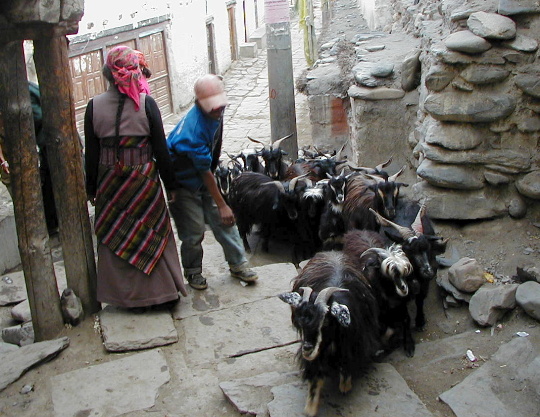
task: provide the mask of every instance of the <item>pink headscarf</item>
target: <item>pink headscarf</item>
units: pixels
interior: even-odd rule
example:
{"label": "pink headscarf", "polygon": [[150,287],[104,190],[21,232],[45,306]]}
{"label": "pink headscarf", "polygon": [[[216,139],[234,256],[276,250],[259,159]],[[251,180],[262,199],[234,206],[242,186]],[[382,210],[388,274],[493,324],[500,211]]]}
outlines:
{"label": "pink headscarf", "polygon": [[[150,95],[151,93],[149,84],[146,77],[145,76],[143,72],[142,75],[139,80],[141,89],[141,92],[146,93],[144,94]],[[142,52],[137,50],[133,51],[138,55],[139,59],[139,64],[140,68],[148,68],[148,64]]]}
{"label": "pink headscarf", "polygon": [[140,91],[141,93],[140,79],[143,78],[139,65],[139,55],[133,50],[126,46],[118,46],[111,49],[107,55],[106,66],[110,69],[119,91],[127,96],[135,102],[135,110],[138,111],[140,107]]}

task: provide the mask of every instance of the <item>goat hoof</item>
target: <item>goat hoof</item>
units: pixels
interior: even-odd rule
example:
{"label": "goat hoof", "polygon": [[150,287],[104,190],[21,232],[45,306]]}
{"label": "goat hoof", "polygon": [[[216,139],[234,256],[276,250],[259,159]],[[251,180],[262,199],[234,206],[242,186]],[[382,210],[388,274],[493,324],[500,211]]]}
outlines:
{"label": "goat hoof", "polygon": [[405,352],[407,357],[412,358],[414,355],[415,351],[415,347],[414,346],[412,347],[405,348]]}

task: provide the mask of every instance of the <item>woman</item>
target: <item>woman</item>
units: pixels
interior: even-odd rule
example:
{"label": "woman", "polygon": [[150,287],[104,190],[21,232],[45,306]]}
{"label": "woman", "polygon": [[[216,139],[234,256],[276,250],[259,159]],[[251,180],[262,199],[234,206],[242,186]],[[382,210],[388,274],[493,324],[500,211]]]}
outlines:
{"label": "woman", "polygon": [[159,180],[158,171],[167,190],[174,190],[175,179],[171,160],[167,150],[161,115],[155,101],[149,96],[141,92],[140,82],[141,73],[137,54],[130,47],[118,46],[109,51],[103,73],[111,85],[106,92],[93,98],[88,104],[85,115],[85,150],[86,186],[88,197],[95,206],[95,231],[98,242],[97,297],[100,302],[127,308],[145,307],[174,302],[179,298],[178,291],[186,296],[178,255],[163,192]]}

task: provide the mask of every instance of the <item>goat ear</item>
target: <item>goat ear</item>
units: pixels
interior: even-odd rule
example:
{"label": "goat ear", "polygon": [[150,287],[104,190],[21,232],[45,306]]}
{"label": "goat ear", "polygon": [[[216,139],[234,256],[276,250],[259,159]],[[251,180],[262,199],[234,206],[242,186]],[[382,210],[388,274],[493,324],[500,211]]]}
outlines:
{"label": "goat ear", "polygon": [[340,304],[334,301],[330,308],[330,314],[335,317],[340,325],[347,328],[350,324],[351,320],[350,312],[347,306],[343,304]]}
{"label": "goat ear", "polygon": [[449,240],[448,238],[444,239],[443,239],[439,237],[430,237],[430,240],[433,251],[436,255],[440,255],[444,253],[446,251],[446,247]]}
{"label": "goat ear", "polygon": [[282,293],[277,296],[284,302],[292,306],[293,307],[298,307],[302,301],[302,296],[297,292],[289,292],[285,293]]}

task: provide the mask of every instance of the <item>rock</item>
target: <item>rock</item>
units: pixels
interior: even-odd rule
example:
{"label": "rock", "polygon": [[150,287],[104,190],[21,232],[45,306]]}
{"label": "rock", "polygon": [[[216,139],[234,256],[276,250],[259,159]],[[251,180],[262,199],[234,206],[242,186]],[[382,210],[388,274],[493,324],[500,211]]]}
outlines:
{"label": "rock", "polygon": [[471,84],[466,81],[463,78],[459,77],[452,81],[452,87],[457,90],[466,92],[470,92],[474,91],[474,85]]}
{"label": "rock", "polygon": [[2,306],[19,303],[27,298],[24,275],[23,271],[15,272],[3,275],[0,280],[0,306]]}
{"label": "rock", "polygon": [[32,317],[31,316],[31,312],[30,305],[28,300],[24,300],[24,301],[18,304],[11,309],[11,315],[13,319],[19,322],[23,323],[31,321]]}
{"label": "rock", "polygon": [[240,414],[245,414],[257,416],[262,415],[267,412],[267,405],[273,398],[271,391],[273,387],[296,382],[300,380],[299,372],[268,372],[251,377],[220,382],[219,386],[227,399],[236,407]]}
{"label": "rock", "polygon": [[525,196],[536,200],[540,200],[540,172],[538,169],[537,171],[533,171],[523,177],[515,182],[516,189],[520,192],[519,193]]}
{"label": "rock", "polygon": [[20,346],[25,346],[34,343],[34,332],[32,323],[28,322],[20,325],[9,327],[2,329],[2,337],[3,341],[7,343],[11,343]]}
{"label": "rock", "polygon": [[[104,363],[91,366],[56,375],[50,378],[52,404],[54,408],[54,416],[105,416],[134,415],[140,412],[146,414],[147,410],[153,410],[160,392],[160,388],[171,380],[170,367],[161,349],[152,349],[148,351],[110,360]],[[170,414],[159,407],[160,411],[155,414],[165,415]],[[137,389],[124,389],[130,387]]]}
{"label": "rock", "polygon": [[450,164],[480,164],[484,165],[489,169],[507,173],[519,173],[530,169],[530,154],[524,149],[519,150],[503,149],[493,149],[478,147],[477,149],[466,151],[448,151],[443,148],[425,143],[421,143],[420,147],[425,157],[438,162]]}
{"label": "rock", "polygon": [[484,277],[484,270],[475,259],[465,257],[449,268],[448,273],[449,281],[459,290],[468,293],[473,293],[479,289],[486,281]]}
{"label": "rock", "polygon": [[473,128],[469,124],[445,123],[431,118],[423,123],[427,126],[424,139],[427,143],[441,146],[447,149],[454,150],[470,150],[476,148],[486,140],[495,136],[486,128],[478,126]]}
{"label": "rock", "polygon": [[467,24],[468,28],[475,34],[483,38],[502,40],[513,39],[516,35],[516,24],[512,19],[495,13],[475,12],[468,17]]}
{"label": "rock", "polygon": [[454,72],[435,66],[430,69],[425,78],[425,85],[429,90],[434,91],[439,91],[443,90],[447,86],[448,86],[455,76]]}
{"label": "rock", "polygon": [[540,362],[537,347],[526,338],[517,338],[502,345],[495,354],[477,369],[470,374],[461,382],[439,396],[442,401],[449,405],[456,417],[489,416],[505,417],[509,416],[520,417],[531,417],[538,414],[538,403],[536,390],[529,387],[538,387],[538,376],[540,372]]}
{"label": "rock", "polygon": [[540,283],[540,270],[534,265],[530,265],[532,266],[526,266],[522,268],[518,267],[517,268],[517,280],[518,280],[523,283],[529,281],[534,281]]}
{"label": "rock", "polygon": [[309,72],[309,80],[307,84],[307,91],[308,95],[328,94],[340,87],[343,79],[339,65],[335,64],[329,64],[318,67]]}
{"label": "rock", "polygon": [[420,200],[425,199],[429,202],[429,211],[430,217],[434,219],[459,220],[470,220],[487,219],[507,214],[507,207],[504,199],[500,197],[498,193],[493,190],[486,189],[470,191],[445,189],[429,185],[426,181],[422,181],[413,185],[414,196]]}
{"label": "rock", "polygon": [[144,314],[136,314],[108,305],[99,314],[104,344],[105,348],[109,351],[118,352],[144,349],[176,343],[178,340],[178,334],[175,328],[170,313],[166,311],[151,311]]}
{"label": "rock", "polygon": [[46,362],[57,355],[59,352],[69,346],[69,339],[65,336],[64,338],[35,343],[25,346],[13,351],[0,353],[0,391],[19,378],[25,372],[29,369],[42,362]]}
{"label": "rock", "polygon": [[540,283],[532,281],[529,281],[519,285],[516,292],[516,301],[518,305],[522,307],[525,312],[536,320],[540,320]]}
{"label": "rock", "polygon": [[412,91],[419,85],[421,65],[420,60],[420,50],[415,50],[408,54],[404,59],[401,69],[401,86],[404,91]]}
{"label": "rock", "polygon": [[375,52],[380,51],[385,49],[385,45],[375,45],[371,46],[366,46],[365,49],[369,52]]}
{"label": "rock", "polygon": [[506,94],[492,95],[479,93],[474,95],[468,95],[461,93],[446,92],[430,94],[426,99],[424,105],[426,111],[433,117],[438,120],[444,121],[476,123],[492,122],[507,117],[514,111],[516,104],[516,99],[511,95]]}
{"label": "rock", "polygon": [[493,326],[510,310],[515,308],[516,302],[515,295],[519,284],[497,285],[488,283],[479,288],[471,298],[469,305],[469,311],[473,319],[481,326]]}
{"label": "rock", "polygon": [[384,87],[380,87],[372,89],[364,88],[353,85],[348,89],[348,93],[349,97],[356,99],[367,100],[393,100],[403,98],[405,95],[405,91],[403,90],[388,88]]}
{"label": "rock", "polygon": [[523,119],[519,121],[517,127],[520,132],[528,133],[532,133],[540,131],[540,119],[537,115],[529,117],[524,117]]}
{"label": "rock", "polygon": [[432,185],[445,188],[465,190],[474,190],[484,188],[484,178],[481,170],[475,166],[457,165],[441,164],[430,160],[426,158],[422,162],[417,169],[417,175],[425,180]]}
{"label": "rock", "polygon": [[484,172],[484,176],[488,184],[496,186],[503,185],[509,184],[512,181],[510,177],[501,173],[495,171],[487,170]]}
{"label": "rock", "polygon": [[531,74],[522,74],[514,76],[514,81],[517,87],[519,88],[526,94],[536,98],[540,98],[540,76]]}
{"label": "rock", "polygon": [[522,52],[535,52],[538,48],[538,42],[534,39],[528,37],[517,33],[515,38],[509,41],[503,42],[503,45],[514,50]]}
{"label": "rock", "polygon": [[465,293],[459,290],[453,285],[449,282],[448,274],[438,274],[436,280],[437,284],[448,293],[456,300],[465,302],[469,304],[472,294]]}
{"label": "rock", "polygon": [[463,30],[452,34],[447,37],[444,42],[445,46],[450,50],[470,54],[478,54],[489,50],[492,46],[490,42],[468,30]]}
{"label": "rock", "polygon": [[540,13],[540,4],[535,0],[499,0],[498,14],[507,15],[514,15],[534,13]]}
{"label": "rock", "polygon": [[388,77],[393,73],[394,69],[394,64],[392,63],[378,63],[373,66],[373,67],[370,74],[371,76],[376,77],[384,78]]}
{"label": "rock", "polygon": [[490,84],[499,83],[506,79],[510,73],[507,69],[490,66],[480,65],[478,66],[470,66],[459,74],[469,83],[482,85],[485,84]]}
{"label": "rock", "polygon": [[527,205],[525,201],[521,198],[518,195],[517,197],[510,200],[508,211],[509,211],[509,215],[513,218],[518,219],[524,218],[527,212]]}

